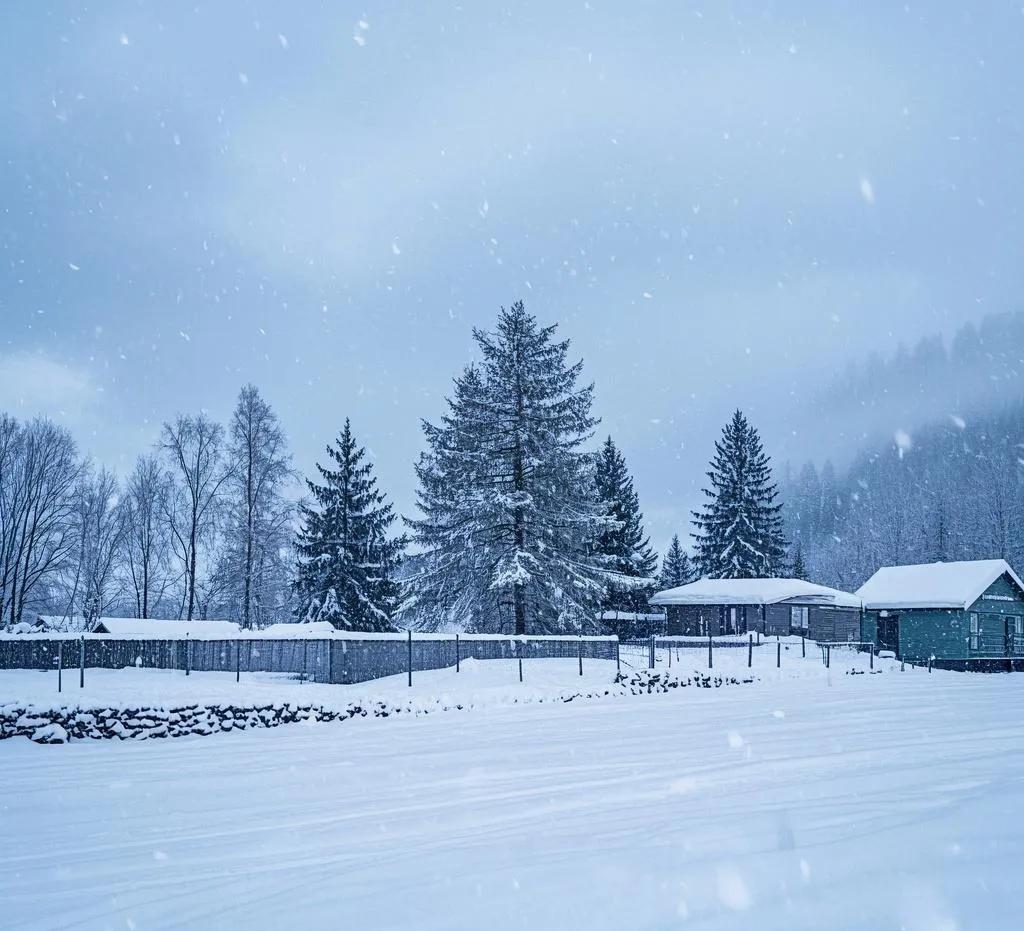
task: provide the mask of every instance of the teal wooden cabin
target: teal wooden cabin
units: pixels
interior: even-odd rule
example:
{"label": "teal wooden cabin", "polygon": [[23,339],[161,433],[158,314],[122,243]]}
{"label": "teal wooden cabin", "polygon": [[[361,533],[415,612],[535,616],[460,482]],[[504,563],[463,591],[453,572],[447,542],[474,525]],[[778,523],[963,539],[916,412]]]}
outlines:
{"label": "teal wooden cabin", "polygon": [[913,663],[926,663],[929,659],[939,668],[985,671],[1024,671],[1024,584],[1004,559],[890,567],[881,568],[857,592],[864,605],[861,639],[874,642],[879,650],[892,650],[897,657]]}

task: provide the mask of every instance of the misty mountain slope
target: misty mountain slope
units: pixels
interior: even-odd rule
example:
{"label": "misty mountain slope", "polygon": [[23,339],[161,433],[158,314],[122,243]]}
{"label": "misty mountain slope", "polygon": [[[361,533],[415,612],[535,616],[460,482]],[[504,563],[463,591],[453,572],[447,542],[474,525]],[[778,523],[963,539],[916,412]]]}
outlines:
{"label": "misty mountain slope", "polygon": [[864,363],[850,365],[844,373],[812,396],[808,403],[813,414],[839,430],[833,432],[835,446],[825,454],[840,461],[857,452],[866,440],[872,442],[913,433],[916,427],[943,419],[955,421],[1005,408],[1008,403],[1024,398],[1024,312],[985,315],[977,325],[969,323],[958,329],[948,346],[940,336],[922,337],[911,350],[901,346],[889,359],[873,353]]}
{"label": "misty mountain slope", "polygon": [[963,418],[954,416],[901,435],[895,442],[874,444],[857,456],[844,477],[837,479],[830,465],[819,471],[811,462],[783,483],[787,532],[795,553],[798,548],[810,579],[852,590],[861,585],[879,566],[963,559],[1002,558],[1017,566],[1024,564],[1024,539],[1019,532],[1024,509],[1024,400],[1017,399],[992,413]]}

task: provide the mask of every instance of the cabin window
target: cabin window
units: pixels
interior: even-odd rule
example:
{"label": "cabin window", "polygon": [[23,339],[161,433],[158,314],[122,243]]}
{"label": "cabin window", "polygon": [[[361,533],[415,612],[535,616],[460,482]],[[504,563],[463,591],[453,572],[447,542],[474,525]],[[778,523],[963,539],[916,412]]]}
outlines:
{"label": "cabin window", "polygon": [[809,608],[806,606],[791,606],[791,630],[798,632],[807,632],[809,624]]}
{"label": "cabin window", "polygon": [[969,616],[970,626],[970,649],[975,650],[979,650],[979,614],[971,612]]}

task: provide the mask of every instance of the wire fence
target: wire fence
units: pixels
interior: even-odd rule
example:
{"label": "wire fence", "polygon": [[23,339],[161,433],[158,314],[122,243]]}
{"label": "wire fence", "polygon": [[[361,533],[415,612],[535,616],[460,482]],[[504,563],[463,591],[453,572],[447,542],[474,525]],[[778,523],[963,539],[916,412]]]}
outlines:
{"label": "wire fence", "polygon": [[869,642],[851,641],[817,642],[804,636],[766,637],[756,632],[744,636],[670,637],[653,636],[641,639],[622,640],[619,645],[621,666],[629,669],[671,667],[675,665],[684,664],[690,667],[714,668],[716,654],[724,650],[731,666],[745,657],[747,668],[770,666],[781,669],[784,658],[814,659],[819,648],[821,664],[830,667],[833,650],[867,651],[871,653],[870,666],[874,667],[875,645]]}
{"label": "wire fence", "polygon": [[11,638],[0,638],[0,669],[58,670],[58,680],[65,671],[76,675],[83,686],[87,668],[123,669],[128,667],[182,671],[187,676],[195,672],[233,672],[239,682],[243,673],[284,673],[303,680],[335,684],[348,684],[405,673],[411,685],[414,672],[462,666],[468,660],[502,660],[515,664],[522,680],[524,661],[557,658],[577,660],[581,676],[585,659],[617,660],[619,643],[615,637],[505,637],[482,635],[422,635],[408,634],[342,635],[329,638],[303,638],[275,639],[243,636],[229,640],[183,639],[123,639],[100,635]]}

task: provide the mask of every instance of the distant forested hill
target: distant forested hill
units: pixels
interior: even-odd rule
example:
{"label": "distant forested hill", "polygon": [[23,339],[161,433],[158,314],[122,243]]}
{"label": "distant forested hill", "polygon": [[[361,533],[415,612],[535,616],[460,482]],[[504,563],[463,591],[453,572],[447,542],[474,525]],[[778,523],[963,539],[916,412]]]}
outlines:
{"label": "distant forested hill", "polygon": [[1024,398],[1024,312],[988,315],[977,324],[967,324],[957,332],[947,346],[940,336],[924,337],[911,350],[901,346],[890,358],[874,354],[862,363],[853,365],[809,400],[815,416],[852,441],[892,439],[898,431],[907,431],[926,423],[1004,408],[1008,403]]}
{"label": "distant forested hill", "polygon": [[839,417],[846,411],[864,439],[861,450],[839,476],[828,462],[787,469],[780,483],[785,506],[786,526],[794,557],[798,549],[809,579],[848,589],[856,588],[880,566],[940,560],[1004,557],[1019,568],[1024,561],[1024,313],[985,317],[978,326],[968,325],[957,333],[948,350],[939,338],[922,340],[915,348],[852,369],[820,395],[819,402]]}

